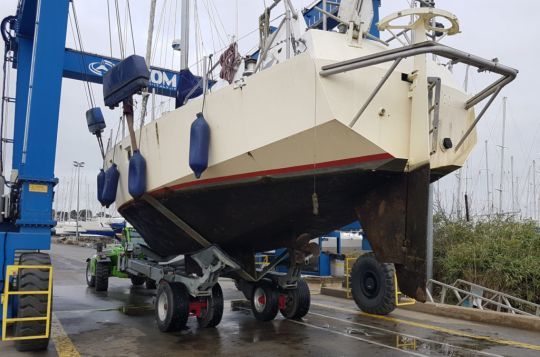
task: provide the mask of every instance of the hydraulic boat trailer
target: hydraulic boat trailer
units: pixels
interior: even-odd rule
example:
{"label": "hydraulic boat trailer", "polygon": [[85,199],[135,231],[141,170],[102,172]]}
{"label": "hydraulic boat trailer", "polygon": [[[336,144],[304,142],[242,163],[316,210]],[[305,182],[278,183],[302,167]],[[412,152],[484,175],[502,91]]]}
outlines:
{"label": "hydraulic boat trailer", "polygon": [[[253,312],[256,318],[263,321],[273,320],[279,309],[285,318],[301,318],[308,312],[310,303],[309,289],[306,282],[300,278],[300,268],[303,263],[317,252],[313,244],[308,245],[314,254],[305,255],[290,249],[277,256],[269,265],[259,272],[249,272],[217,246],[213,245],[153,197],[146,194],[143,198],[164,215],[189,234],[191,238],[201,244],[203,248],[194,254],[165,257],[160,256],[144,245],[139,246],[142,254],[134,253],[137,249],[132,246],[127,248],[125,253],[119,257],[116,269],[138,279],[159,283],[155,303],[155,314],[158,326],[163,331],[173,331],[183,328],[190,314],[195,315],[202,327],[214,327],[220,322],[223,311],[223,296],[218,281],[219,276],[231,277],[237,281],[237,286],[251,302]],[[100,284],[106,288],[99,288],[94,282],[108,279],[111,262],[99,247],[93,276],[87,281],[99,291],[107,290],[108,284]],[[275,272],[274,268],[290,256],[295,258],[289,259],[290,265],[287,273]]]}

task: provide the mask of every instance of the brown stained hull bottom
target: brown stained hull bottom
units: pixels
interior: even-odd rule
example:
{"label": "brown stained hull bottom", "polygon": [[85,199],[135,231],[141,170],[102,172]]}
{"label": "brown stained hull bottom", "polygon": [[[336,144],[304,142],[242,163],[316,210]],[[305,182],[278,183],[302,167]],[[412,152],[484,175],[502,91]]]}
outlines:
{"label": "brown stained hull bottom", "polygon": [[[315,238],[359,219],[380,261],[396,262],[398,274],[425,277],[425,231],[412,231],[407,226],[407,217],[414,217],[410,212],[417,210],[417,204],[407,205],[411,183],[410,175],[402,172],[405,161],[393,160],[377,171],[358,169],[328,173],[308,174],[292,177],[262,177],[252,181],[185,190],[161,192],[155,196],[161,203],[183,220],[210,242],[217,245],[241,263],[246,270],[251,270],[252,259],[245,259],[256,252],[292,246],[299,236],[306,233]],[[119,211],[142,235],[151,249],[163,256],[192,253],[202,248],[179,228],[144,200],[134,200],[121,207]],[[399,285],[405,294],[422,298],[415,292],[419,284],[425,283],[425,278],[408,282],[409,278],[404,276],[405,284],[414,285],[409,288]],[[415,224],[426,224],[425,211],[422,207],[417,219],[424,220]],[[427,206],[427,196],[421,197],[416,191],[414,201],[426,201],[422,206]],[[426,191],[429,181],[416,182],[416,186],[423,187],[420,191]],[[314,214],[313,193],[317,194],[318,212]],[[386,212],[381,212],[380,204],[385,201]],[[411,254],[416,255],[411,266]],[[407,244],[412,246],[407,252]],[[400,269],[400,264],[408,269]],[[393,192],[390,196],[385,192]]]}

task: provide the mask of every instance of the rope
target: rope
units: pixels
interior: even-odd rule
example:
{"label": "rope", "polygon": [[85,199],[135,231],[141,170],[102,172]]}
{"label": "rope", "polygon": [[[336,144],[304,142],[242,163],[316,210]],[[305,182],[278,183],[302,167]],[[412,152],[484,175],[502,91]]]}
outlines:
{"label": "rope", "polygon": [[233,81],[236,73],[241,62],[241,57],[238,51],[238,44],[235,42],[229,46],[229,48],[224,51],[220,57],[219,62],[221,66],[220,78],[227,80],[230,85]]}

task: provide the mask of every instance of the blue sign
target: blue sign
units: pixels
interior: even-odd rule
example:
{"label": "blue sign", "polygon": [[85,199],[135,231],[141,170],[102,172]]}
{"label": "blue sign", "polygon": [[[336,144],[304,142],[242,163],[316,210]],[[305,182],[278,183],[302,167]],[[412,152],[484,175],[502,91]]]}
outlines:
{"label": "blue sign", "polygon": [[[101,56],[100,55],[81,52],[66,48],[64,58],[64,67],[63,76],[67,78],[95,83],[102,84],[103,80],[103,76],[106,72],[120,61],[119,59]],[[149,91],[153,90],[157,94],[172,97],[176,97],[177,82],[179,77],[178,73],[167,69],[156,67],[150,67],[150,82]]]}

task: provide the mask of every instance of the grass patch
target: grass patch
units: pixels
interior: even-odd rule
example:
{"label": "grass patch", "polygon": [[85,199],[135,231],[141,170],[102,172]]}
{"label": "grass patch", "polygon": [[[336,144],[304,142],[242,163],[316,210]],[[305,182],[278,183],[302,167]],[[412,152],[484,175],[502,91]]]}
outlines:
{"label": "grass patch", "polygon": [[434,218],[434,279],[451,284],[457,279],[462,279],[513,295],[532,302],[540,303],[540,234],[534,222],[530,221],[517,221],[511,218],[503,218],[499,217],[473,223],[452,220],[441,214],[436,214]]}

